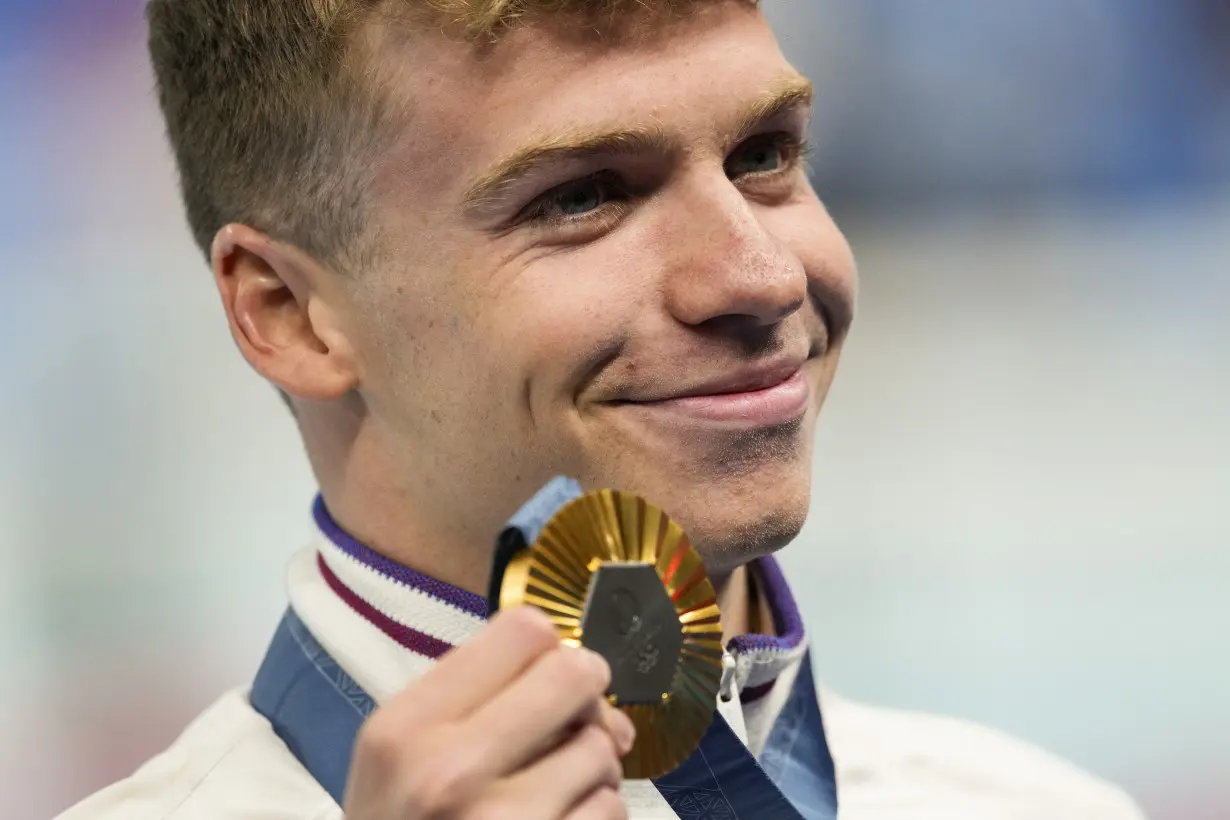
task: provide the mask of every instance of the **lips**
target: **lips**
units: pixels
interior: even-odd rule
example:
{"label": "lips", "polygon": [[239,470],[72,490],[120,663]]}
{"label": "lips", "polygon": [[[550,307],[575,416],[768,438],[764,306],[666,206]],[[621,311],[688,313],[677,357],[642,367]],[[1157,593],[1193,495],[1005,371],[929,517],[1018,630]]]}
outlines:
{"label": "lips", "polygon": [[661,400],[668,400],[749,393],[766,390],[777,386],[789,380],[799,372],[805,360],[791,358],[742,369],[702,383],[678,392]]}
{"label": "lips", "polygon": [[811,390],[802,370],[805,359],[798,358],[788,359],[784,358],[748,367],[672,392],[667,397],[625,402],[644,411],[696,422],[717,422],[744,428],[779,425],[800,419],[810,404]]}

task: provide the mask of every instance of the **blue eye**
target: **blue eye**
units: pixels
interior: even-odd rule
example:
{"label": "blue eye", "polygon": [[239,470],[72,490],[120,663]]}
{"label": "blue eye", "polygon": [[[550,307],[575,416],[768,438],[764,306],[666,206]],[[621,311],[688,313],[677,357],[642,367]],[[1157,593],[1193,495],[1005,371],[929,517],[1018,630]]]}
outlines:
{"label": "blue eye", "polygon": [[601,179],[589,179],[570,184],[560,189],[544,203],[546,215],[573,216],[581,216],[596,210],[606,204],[609,199],[609,189]]}
{"label": "blue eye", "polygon": [[746,158],[746,166],[749,172],[760,172],[776,170],[784,164],[784,158],[782,150],[777,146],[762,146],[748,151]]}
{"label": "blue eye", "polygon": [[762,143],[741,149],[727,164],[727,171],[730,176],[739,176],[744,174],[767,173],[779,170],[786,164],[785,152],[781,146],[773,143]]}

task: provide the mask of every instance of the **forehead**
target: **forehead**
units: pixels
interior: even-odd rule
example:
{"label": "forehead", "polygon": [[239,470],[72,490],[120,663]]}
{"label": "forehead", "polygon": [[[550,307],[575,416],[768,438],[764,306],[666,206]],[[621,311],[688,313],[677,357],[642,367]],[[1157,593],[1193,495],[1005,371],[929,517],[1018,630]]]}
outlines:
{"label": "forehead", "polygon": [[418,32],[386,41],[377,57],[389,74],[389,92],[404,115],[399,141],[387,157],[392,178],[411,173],[419,182],[462,183],[459,172],[493,161],[519,145],[569,132],[643,125],[661,129],[683,140],[715,138],[715,130],[794,74],[759,8],[742,0],[719,0],[682,19],[669,21],[645,36],[617,38],[588,33],[567,22],[523,24],[492,45],[479,48],[436,33]]}

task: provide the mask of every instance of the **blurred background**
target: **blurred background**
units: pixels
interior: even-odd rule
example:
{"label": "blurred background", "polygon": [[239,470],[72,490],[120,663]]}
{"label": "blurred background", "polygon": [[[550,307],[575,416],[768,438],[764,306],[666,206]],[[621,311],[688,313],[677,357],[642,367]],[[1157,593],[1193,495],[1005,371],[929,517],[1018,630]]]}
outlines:
{"label": "blurred background", "polygon": [[[815,182],[854,244],[863,278],[859,321],[821,425],[814,513],[804,537],[784,554],[815,640],[817,668],[829,685],[855,698],[970,717],[1028,738],[1123,786],[1161,820],[1230,819],[1230,8],[1218,0],[765,0],[793,60],[818,82]],[[184,225],[146,63],[140,0],[0,0],[0,692],[0,815],[8,820],[46,819],[161,749],[224,688],[249,680],[284,603],[283,565],[307,536],[313,484],[288,414],[233,350],[205,266]]]}

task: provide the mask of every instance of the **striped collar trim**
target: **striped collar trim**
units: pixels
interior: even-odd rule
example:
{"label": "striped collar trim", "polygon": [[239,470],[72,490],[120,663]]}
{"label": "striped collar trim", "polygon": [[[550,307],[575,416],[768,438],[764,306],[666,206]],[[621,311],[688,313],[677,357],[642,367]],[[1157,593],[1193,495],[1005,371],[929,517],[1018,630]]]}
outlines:
{"label": "striped collar trim", "polygon": [[328,588],[355,613],[406,649],[427,659],[434,659],[473,636],[481,629],[488,617],[485,599],[416,571],[380,555],[345,532],[333,519],[319,496],[314,505],[314,518],[320,533],[316,540],[316,565]]}
{"label": "striped collar trim", "polygon": [[771,611],[777,636],[750,634],[734,637],[728,644],[728,649],[736,654],[764,652],[793,652],[804,645],[806,636],[804,623],[795,600],[780,565],[772,556],[756,560],[763,586],[762,591]]}
{"label": "striped collar trim", "polygon": [[[326,584],[351,610],[409,651],[434,660],[480,631],[488,615],[485,598],[445,583],[386,558],[349,535],[334,521],[321,496],[317,496],[312,513],[322,538],[317,539],[317,566]],[[756,701],[770,692],[778,675],[806,651],[805,629],[797,605],[778,562],[771,557],[757,560],[764,592],[774,619],[777,636],[750,634],[733,638],[726,647],[736,657],[739,691],[743,702]]]}
{"label": "striped collar trim", "polygon": [[317,553],[317,566],[325,582],[334,593],[356,613],[406,649],[433,660],[438,658],[453,648],[452,644],[425,632],[421,631],[395,620],[365,600],[349,587],[333,572],[323,555]]}
{"label": "striped collar trim", "polygon": [[488,614],[487,602],[483,597],[437,580],[384,557],[352,537],[340,527],[329,512],[322,497],[318,495],[313,508],[313,515],[317,526],[330,545],[358,564],[401,586],[423,593],[443,604],[453,607],[466,614],[485,619]]}

